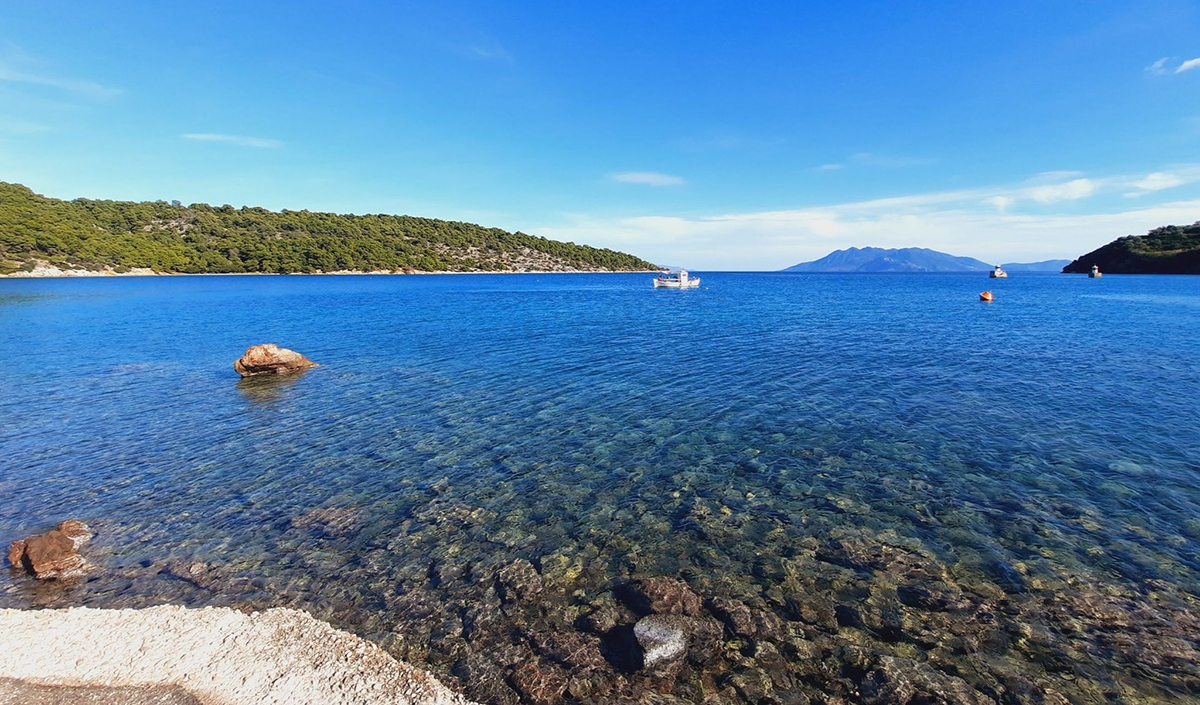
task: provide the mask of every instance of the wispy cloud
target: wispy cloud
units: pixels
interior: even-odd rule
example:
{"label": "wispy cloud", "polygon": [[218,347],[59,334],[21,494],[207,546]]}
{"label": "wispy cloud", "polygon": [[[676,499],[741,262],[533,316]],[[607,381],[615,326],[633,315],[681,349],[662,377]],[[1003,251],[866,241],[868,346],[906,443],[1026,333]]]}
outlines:
{"label": "wispy cloud", "polygon": [[1165,57],[1158,60],[1146,67],[1145,71],[1148,75],[1161,76],[1171,74],[1179,74],[1193,69],[1200,68],[1200,57],[1183,61],[1176,67],[1172,69],[1168,66],[1169,58]]}
{"label": "wispy cloud", "polygon": [[1097,184],[1088,178],[1080,178],[1061,183],[1036,186],[1029,187],[1018,192],[1022,196],[1041,204],[1049,204],[1064,201],[1071,201],[1086,198],[1094,194],[1097,189]]}
{"label": "wispy cloud", "polygon": [[[1122,235],[1140,233],[1166,223],[1192,223],[1200,214],[1200,197],[1130,208],[1120,195],[1131,190],[1149,192],[1200,181],[1200,163],[1135,175],[1083,176],[1074,171],[1042,174],[1009,186],[941,191],[786,210],[689,217],[650,215],[600,220],[577,216],[559,225],[535,225],[529,230],[548,237],[631,251],[652,261],[676,263],[695,268],[769,270],[819,258],[838,248],[868,245],[890,247],[922,246],[996,262],[1075,257]],[[1103,196],[1118,197],[1087,206],[1089,210],[1081,213],[1081,204]]]}
{"label": "wispy cloud", "polygon": [[0,81],[7,82],[43,86],[91,98],[110,98],[121,94],[124,90],[107,86],[91,81],[63,78],[20,70],[4,63],[0,63]]}
{"label": "wispy cloud", "polygon": [[503,47],[497,44],[491,45],[473,45],[466,48],[467,52],[475,57],[488,60],[497,60],[512,63],[514,60],[513,56]]}
{"label": "wispy cloud", "polygon": [[1140,197],[1152,193],[1200,181],[1200,167],[1184,167],[1170,171],[1161,171],[1148,174],[1142,178],[1130,181],[1127,185],[1135,190],[1124,193],[1128,197]]}
{"label": "wispy cloud", "polygon": [[483,34],[451,44],[447,47],[454,53],[467,58],[486,61],[509,63],[515,63],[515,59],[512,53],[503,45],[492,37]]}
{"label": "wispy cloud", "polygon": [[684,184],[684,179],[678,176],[654,172],[636,172],[624,172],[613,174],[611,178],[618,182],[632,184],[646,185],[658,187],[675,186]]}
{"label": "wispy cloud", "polygon": [[1083,172],[1075,170],[1053,170],[1038,173],[1026,181],[1028,183],[1033,184],[1058,182],[1083,176]]}
{"label": "wispy cloud", "polygon": [[833,171],[845,169],[849,166],[857,166],[887,169],[895,169],[927,166],[936,163],[936,159],[882,154],[869,152],[859,152],[849,156],[845,161],[822,164],[811,169],[815,171]]}
{"label": "wispy cloud", "polygon": [[275,149],[283,147],[283,142],[279,140],[247,136],[209,133],[188,133],[181,135],[181,138],[189,140],[209,142],[216,142],[248,147],[267,149]]}
{"label": "wispy cloud", "polygon": [[905,156],[881,154],[869,152],[860,152],[850,156],[851,160],[862,165],[885,168],[904,168],[930,165],[936,163],[936,159]]}

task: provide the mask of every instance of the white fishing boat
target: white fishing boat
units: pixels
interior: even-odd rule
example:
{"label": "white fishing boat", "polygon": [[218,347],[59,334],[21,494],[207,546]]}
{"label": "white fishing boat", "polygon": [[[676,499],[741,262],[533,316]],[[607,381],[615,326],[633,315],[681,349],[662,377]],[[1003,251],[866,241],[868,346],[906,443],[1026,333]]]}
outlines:
{"label": "white fishing boat", "polygon": [[665,271],[657,276],[653,281],[654,288],[690,289],[699,287],[700,283],[700,278],[696,277],[691,277],[685,269]]}
{"label": "white fishing boat", "polygon": [[1089,274],[1089,278],[1098,278],[1103,276],[1099,269],[1098,265],[1093,265]]}
{"label": "white fishing boat", "polygon": [[993,271],[989,275],[990,278],[1007,278],[1008,276],[1007,272],[1004,271],[1000,265],[996,265]]}

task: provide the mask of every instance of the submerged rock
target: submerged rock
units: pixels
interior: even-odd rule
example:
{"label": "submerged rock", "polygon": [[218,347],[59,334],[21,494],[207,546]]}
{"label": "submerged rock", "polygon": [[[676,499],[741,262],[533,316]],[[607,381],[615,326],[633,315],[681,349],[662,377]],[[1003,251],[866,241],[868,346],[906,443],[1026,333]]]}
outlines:
{"label": "submerged rock", "polygon": [[656,670],[681,659],[687,653],[688,643],[684,620],[674,615],[650,615],[639,620],[634,627],[634,635],[643,651],[643,666],[648,669]]}
{"label": "submerged rock", "polygon": [[594,634],[601,635],[608,633],[620,624],[632,623],[635,619],[634,615],[622,605],[612,602],[599,602],[593,610],[579,619],[579,626],[586,631]]}
{"label": "submerged rock", "polygon": [[93,534],[87,525],[77,520],[67,520],[60,523],[56,529],[21,540],[14,540],[10,545],[8,557],[11,565],[24,568],[38,579],[69,578],[83,575],[89,566],[77,550],[90,540]]}
{"label": "submerged rock", "polygon": [[534,705],[554,705],[559,702],[568,684],[568,677],[562,670],[547,664],[540,665],[530,660],[519,665],[513,672],[511,676],[511,682],[516,689],[525,699]]}
{"label": "submerged rock", "polygon": [[272,375],[289,374],[305,370],[319,365],[303,355],[294,351],[279,347],[273,343],[267,343],[253,346],[247,349],[241,358],[233,363],[235,371],[243,377],[262,375]]}
{"label": "submerged rock", "polygon": [[603,656],[601,639],[595,636],[577,632],[562,631],[546,633],[536,633],[530,638],[539,653],[561,664],[573,672],[590,671],[610,671],[611,667]]}
{"label": "submerged rock", "polygon": [[531,600],[542,591],[544,586],[541,576],[530,562],[524,559],[518,559],[499,569],[497,573],[497,581],[501,590],[502,598],[507,602],[526,602]]}
{"label": "submerged rock", "polygon": [[682,614],[690,616],[697,616],[703,613],[703,599],[694,592],[686,582],[677,579],[662,577],[655,577],[636,580],[626,587],[624,598],[631,608],[642,614],[650,613],[661,614]]}

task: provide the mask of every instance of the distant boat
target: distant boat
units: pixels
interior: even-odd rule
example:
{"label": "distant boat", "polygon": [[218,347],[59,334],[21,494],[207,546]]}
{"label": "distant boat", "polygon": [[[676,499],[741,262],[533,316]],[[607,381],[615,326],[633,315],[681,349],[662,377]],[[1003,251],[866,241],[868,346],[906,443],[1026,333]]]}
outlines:
{"label": "distant boat", "polygon": [[1099,269],[1097,265],[1093,265],[1089,274],[1089,278],[1099,278],[1103,276]]}
{"label": "distant boat", "polygon": [[990,272],[989,277],[992,278],[1007,278],[1008,276],[1007,272],[1004,271],[1000,265],[996,265],[994,269]]}
{"label": "distant boat", "polygon": [[691,277],[686,270],[680,269],[679,270],[663,272],[653,280],[653,284],[654,288],[690,289],[699,287],[701,279],[697,277]]}
{"label": "distant boat", "polygon": [[983,291],[985,292],[980,293],[980,300],[984,302],[992,302],[994,299],[992,292],[988,291]]}

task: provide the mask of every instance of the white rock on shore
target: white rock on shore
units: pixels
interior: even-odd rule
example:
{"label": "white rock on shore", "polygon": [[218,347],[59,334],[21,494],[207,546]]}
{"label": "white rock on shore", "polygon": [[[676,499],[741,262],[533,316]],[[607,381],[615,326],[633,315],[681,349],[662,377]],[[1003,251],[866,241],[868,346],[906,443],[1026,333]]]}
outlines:
{"label": "white rock on shore", "polygon": [[131,268],[126,271],[118,272],[111,268],[97,270],[62,268],[44,261],[38,261],[35,267],[30,271],[17,271],[3,276],[14,278],[43,278],[66,277],[92,277],[115,276],[151,276],[159,274],[150,268]]}
{"label": "white rock on shore", "polygon": [[0,610],[0,677],[47,685],[71,686],[102,685],[111,687],[158,685],[179,686],[205,705],[295,704],[334,705],[393,703],[404,705],[472,705],[426,672],[396,660],[377,646],[294,609],[272,609],[250,615],[228,608],[191,609],[170,605],[143,609]]}

